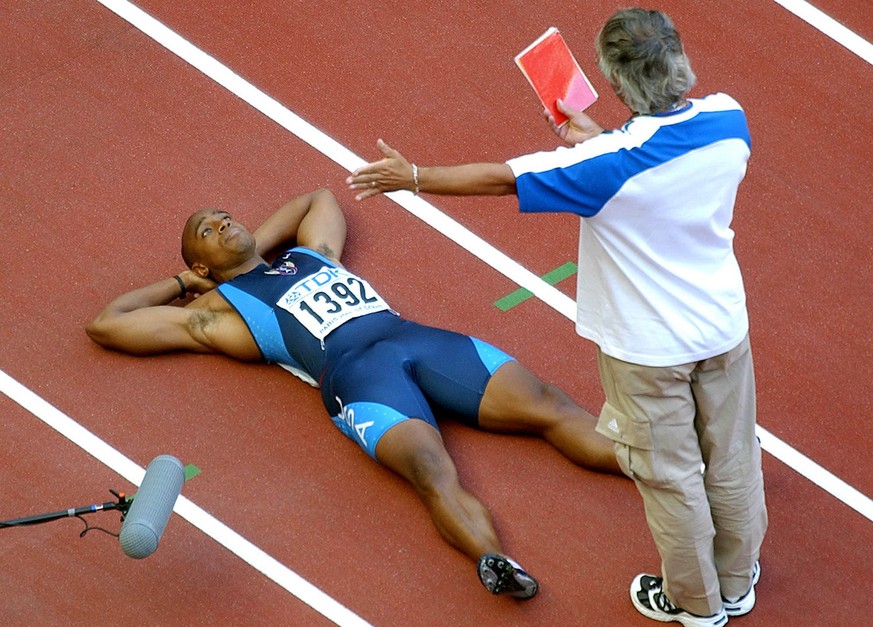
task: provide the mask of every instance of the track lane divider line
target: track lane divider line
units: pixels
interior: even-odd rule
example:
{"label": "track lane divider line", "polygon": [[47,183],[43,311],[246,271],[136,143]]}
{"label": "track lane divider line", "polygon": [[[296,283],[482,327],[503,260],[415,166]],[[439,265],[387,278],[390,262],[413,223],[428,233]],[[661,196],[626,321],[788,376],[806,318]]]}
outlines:
{"label": "track lane divider line", "polygon": [[805,0],[772,0],[778,4],[869,63],[873,65],[873,45],[845,26]]}
{"label": "track lane divider line", "polygon": [[847,505],[869,520],[873,522],[873,500],[855,488],[761,427],[757,424],[756,432],[760,440],[762,448],[789,467],[797,471],[809,480]]}

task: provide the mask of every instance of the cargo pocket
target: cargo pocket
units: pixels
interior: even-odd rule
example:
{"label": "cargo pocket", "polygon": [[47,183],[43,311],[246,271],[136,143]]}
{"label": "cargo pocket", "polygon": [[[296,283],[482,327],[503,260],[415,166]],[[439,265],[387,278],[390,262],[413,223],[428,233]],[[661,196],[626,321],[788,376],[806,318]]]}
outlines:
{"label": "cargo pocket", "polygon": [[638,470],[634,467],[642,460],[640,454],[633,451],[652,451],[653,447],[650,423],[644,420],[639,420],[622,412],[607,402],[602,407],[596,430],[603,435],[614,441],[617,460],[622,470],[628,477],[635,478]]}

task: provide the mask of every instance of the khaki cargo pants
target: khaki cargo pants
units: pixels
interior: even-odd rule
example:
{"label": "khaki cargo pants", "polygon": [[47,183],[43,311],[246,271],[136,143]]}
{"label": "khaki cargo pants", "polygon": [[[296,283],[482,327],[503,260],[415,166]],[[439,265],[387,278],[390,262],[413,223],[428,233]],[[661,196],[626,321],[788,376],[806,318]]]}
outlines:
{"label": "khaki cargo pants", "polygon": [[755,433],[756,412],[753,364],[748,336],[737,347],[721,355],[703,361],[672,367],[645,367],[623,362],[598,352],[598,361],[606,399],[596,430],[614,441],[617,458],[624,473],[634,480],[644,502],[648,525],[661,557],[665,593],[674,604],[691,613],[708,616],[721,611],[722,597],[735,599],[745,594],[751,585],[751,576],[767,528],[760,446]]}

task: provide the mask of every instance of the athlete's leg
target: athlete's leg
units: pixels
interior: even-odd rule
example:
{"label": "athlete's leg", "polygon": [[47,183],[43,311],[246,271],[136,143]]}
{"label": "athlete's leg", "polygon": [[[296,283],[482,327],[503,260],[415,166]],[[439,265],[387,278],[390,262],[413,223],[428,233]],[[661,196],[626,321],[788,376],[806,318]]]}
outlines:
{"label": "athlete's leg", "polygon": [[499,366],[487,384],[479,409],[479,426],[485,430],[507,433],[527,433],[541,436],[573,462],[589,469],[617,474],[623,474],[616,460],[613,442],[596,432],[597,419],[587,411],[575,404],[569,396],[558,387],[542,382],[523,366],[514,360]]}
{"label": "athlete's leg", "polygon": [[[476,350],[467,337],[445,331],[426,329],[407,321],[386,318],[379,323],[386,328],[379,342],[370,342],[367,351],[351,350],[345,358],[333,362],[333,367],[322,379],[322,396],[326,407],[338,428],[382,464],[409,481],[427,508],[435,526],[448,543],[475,561],[479,580],[489,592],[527,599],[536,595],[538,583],[515,562],[503,554],[489,513],[481,502],[461,487],[455,466],[444,446],[429,401],[422,387],[423,380],[438,393],[441,406],[473,421],[490,372],[476,356]],[[440,348],[443,341],[449,342],[464,359],[449,360]],[[423,362],[460,365],[462,374],[427,367]],[[412,360],[410,349],[433,355],[431,359]],[[456,380],[475,381],[475,385],[455,385]],[[472,365],[475,375],[466,369]]]}
{"label": "athlete's leg", "polygon": [[391,427],[381,438],[376,447],[376,457],[380,463],[408,480],[426,506],[437,529],[447,542],[474,560],[485,554],[502,552],[489,512],[481,502],[461,486],[454,463],[445,448],[439,432],[424,420],[410,419]]}

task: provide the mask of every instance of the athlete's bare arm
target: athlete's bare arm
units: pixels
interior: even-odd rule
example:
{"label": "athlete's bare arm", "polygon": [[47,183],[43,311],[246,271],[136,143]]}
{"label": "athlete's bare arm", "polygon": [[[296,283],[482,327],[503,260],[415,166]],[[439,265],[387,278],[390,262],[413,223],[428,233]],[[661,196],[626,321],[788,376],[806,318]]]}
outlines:
{"label": "athlete's bare arm", "polygon": [[[186,351],[202,353],[219,352],[241,359],[256,360],[260,358],[260,354],[244,322],[219,294],[211,291],[192,301],[185,307],[170,305],[180,294],[180,285],[171,277],[124,294],[110,302],[86,328],[89,337],[101,346],[137,355],[147,355],[173,351]],[[198,279],[192,272],[186,271],[180,275],[190,291],[195,292]]]}
{"label": "athlete's bare arm", "polygon": [[279,249],[292,243],[312,249],[333,260],[339,262],[346,239],[346,223],[341,209],[335,197],[329,190],[321,189],[297,197],[281,207],[254,232],[257,254],[265,258]]}

